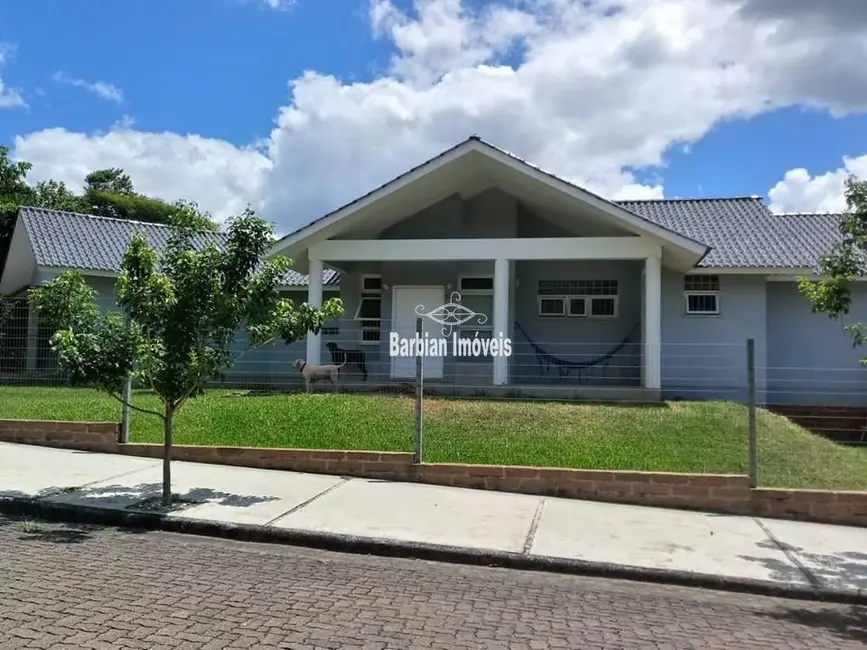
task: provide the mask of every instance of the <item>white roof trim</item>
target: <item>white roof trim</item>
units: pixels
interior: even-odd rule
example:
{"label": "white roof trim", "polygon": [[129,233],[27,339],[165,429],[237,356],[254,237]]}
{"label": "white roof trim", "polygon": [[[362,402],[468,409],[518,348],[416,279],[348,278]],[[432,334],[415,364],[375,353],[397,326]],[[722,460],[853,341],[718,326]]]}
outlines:
{"label": "white roof trim", "polygon": [[471,138],[420,165],[360,198],[315,221],[293,233],[282,238],[272,248],[272,255],[293,247],[353,214],[400,190],[430,173],[445,166],[471,152],[477,152],[528,176],[541,183],[565,193],[575,199],[591,205],[614,218],[643,232],[669,242],[699,256],[704,256],[711,250],[708,246],[651,222],[622,207],[540,169],[490,144],[475,138]]}
{"label": "white roof trim", "polygon": [[115,271],[111,271],[96,269],[73,267],[60,267],[54,266],[40,265],[36,268],[41,272],[43,271],[59,275],[65,272],[73,271],[85,276],[111,278],[119,278],[119,273]]}

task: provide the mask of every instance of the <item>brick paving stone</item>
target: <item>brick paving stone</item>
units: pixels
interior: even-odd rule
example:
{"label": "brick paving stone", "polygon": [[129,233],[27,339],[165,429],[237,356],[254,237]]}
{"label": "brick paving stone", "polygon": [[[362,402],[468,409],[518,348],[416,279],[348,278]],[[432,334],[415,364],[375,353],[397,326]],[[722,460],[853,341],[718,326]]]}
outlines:
{"label": "brick paving stone", "polygon": [[323,552],[282,546],[232,542],[192,536],[46,523],[22,523],[0,517],[0,649],[146,649],[421,650],[646,650],[727,650],[805,650],[863,648],[867,645],[867,608],[861,608],[619,581]]}

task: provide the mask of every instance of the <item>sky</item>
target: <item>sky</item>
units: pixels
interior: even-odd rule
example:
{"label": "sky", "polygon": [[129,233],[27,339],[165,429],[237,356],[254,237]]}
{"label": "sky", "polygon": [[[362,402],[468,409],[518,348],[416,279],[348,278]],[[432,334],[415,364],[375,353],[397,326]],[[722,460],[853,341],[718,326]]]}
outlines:
{"label": "sky", "polygon": [[845,207],[844,182],[849,173],[867,179],[867,2],[863,0],[309,0],[30,0],[0,3],[0,144],[10,146],[13,158],[32,162],[31,183],[51,177],[79,190],[85,175],[96,168],[121,167],[131,175],[138,191],[169,200],[188,198],[222,221],[250,205],[286,233],[363,194],[473,134],[609,199],[760,195],[777,212],[839,211]]}

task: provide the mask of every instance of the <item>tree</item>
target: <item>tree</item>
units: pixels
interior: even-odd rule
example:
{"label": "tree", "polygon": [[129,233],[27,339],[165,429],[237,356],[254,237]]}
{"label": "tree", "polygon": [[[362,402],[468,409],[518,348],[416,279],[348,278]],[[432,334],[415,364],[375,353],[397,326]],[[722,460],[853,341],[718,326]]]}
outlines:
{"label": "tree", "polygon": [[153,223],[169,224],[178,212],[185,213],[183,218],[197,220],[200,230],[218,231],[218,227],[209,214],[200,210],[196,204],[182,200],[172,203],[135,192],[131,177],[120,168],[109,168],[92,172],[85,177],[85,186],[82,201],[86,212],[100,216]]}
{"label": "tree", "polygon": [[[824,313],[834,320],[841,320],[850,311],[852,283],[858,278],[867,275],[867,180],[859,180],[851,175],[846,182],[846,193],[847,209],[842,216],[839,228],[841,239],[820,261],[820,281],[814,281],[804,278],[799,281],[799,289],[811,301],[813,313]],[[867,323],[854,323],[845,326],[844,330],[852,338],[853,348],[862,345],[867,339]],[[862,358],[861,363],[867,365],[867,358]]]}
{"label": "tree", "polygon": [[0,146],[0,278],[2,275],[17,216],[19,206],[29,201],[32,197],[33,189],[26,183],[26,176],[33,166],[29,163],[24,161],[12,163],[9,157],[9,149],[5,146]]}
{"label": "tree", "polygon": [[171,203],[159,199],[137,194],[127,195],[101,191],[88,191],[82,200],[86,203],[85,212],[99,216],[150,223],[169,224],[174,218],[177,213],[185,213],[189,216],[195,213],[200,230],[218,231],[219,227],[206,212],[200,210],[195,203],[182,200]]}
{"label": "tree", "polygon": [[134,195],[134,190],[131,178],[122,169],[116,168],[109,168],[107,169],[99,170],[89,173],[85,178],[85,193],[92,191],[97,192],[107,192],[115,194],[128,195]]}
{"label": "tree", "polygon": [[248,210],[230,222],[225,243],[197,249],[193,243],[200,226],[191,213],[177,212],[172,219],[172,233],[161,255],[140,234],[134,237],[123,259],[121,274],[116,286],[116,300],[123,313],[101,313],[94,300],[94,292],[77,272],[66,272],[48,284],[30,291],[35,309],[55,331],[50,342],[73,385],[95,387],[123,403],[122,389],[128,375],[149,388],[162,400],[161,413],[129,404],[130,408],[159,417],[163,422],[164,442],[162,502],[166,507],[172,502],[170,465],[174,417],[187,401],[203,392],[205,384],[233,365],[238,356],[233,350],[236,334],[244,329],[250,337],[245,351],[278,340],[291,344],[311,330],[318,333],[326,321],[343,313],[341,300],[332,298],[320,310],[280,297],[277,288],[292,262],[286,258],[264,259],[274,239],[273,228]]}
{"label": "tree", "polygon": [[30,206],[58,210],[62,210],[70,212],[78,212],[84,209],[82,198],[74,194],[63,182],[59,182],[52,180],[38,182],[32,190],[31,198],[28,202]]}

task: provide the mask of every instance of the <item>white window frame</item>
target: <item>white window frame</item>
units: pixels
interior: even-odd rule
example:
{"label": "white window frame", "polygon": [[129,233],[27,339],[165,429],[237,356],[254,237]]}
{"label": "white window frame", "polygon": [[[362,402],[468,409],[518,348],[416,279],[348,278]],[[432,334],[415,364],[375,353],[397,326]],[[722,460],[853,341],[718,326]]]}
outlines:
{"label": "white window frame", "polygon": [[[537,309],[539,317],[546,318],[554,318],[566,316],[566,296],[546,295],[539,295],[537,298]],[[561,309],[559,313],[546,313],[542,311],[542,302],[546,300],[557,300],[561,301]]]}
{"label": "white window frame", "polygon": [[[587,318],[589,315],[589,309],[588,298],[585,296],[566,296],[566,316],[572,318]],[[572,300],[578,300],[582,301],[584,308],[583,313],[572,313]]]}
{"label": "white window frame", "polygon": [[[619,296],[615,295],[593,295],[585,297],[589,303],[588,318],[595,319],[616,319],[619,315]],[[593,314],[593,300],[613,300],[613,314]]]}
{"label": "white window frame", "polygon": [[[564,294],[560,295],[550,294],[537,294],[537,312],[539,317],[550,318],[562,317],[573,318],[606,319],[615,319],[619,317],[619,281],[611,280],[607,282],[617,283],[618,293],[610,294]],[[595,300],[613,300],[613,314],[593,314],[593,304]],[[543,300],[562,300],[562,311],[558,313],[543,313],[541,305]],[[573,313],[571,309],[572,300],[582,300],[584,304],[584,314]]]}
{"label": "white window frame", "polygon": [[[684,292],[684,303],[685,313],[690,316],[720,316],[719,292],[689,291],[691,292]],[[689,302],[690,297],[711,297],[715,298],[715,309],[711,311],[691,310]]]}
{"label": "white window frame", "polygon": [[[720,293],[719,288],[720,284],[719,275],[715,274],[703,274],[689,275],[684,275],[684,306],[685,314],[689,316],[718,316],[721,314],[720,305]],[[706,277],[713,278],[713,282],[717,288],[716,290],[686,290],[687,278],[696,277]],[[692,296],[699,297],[714,297],[715,309],[711,311],[694,310],[690,309],[689,301]]]}
{"label": "white window frame", "polygon": [[[360,345],[375,346],[379,346],[381,342],[381,327],[382,323],[381,314],[383,293],[382,288],[382,278],[381,274],[363,274],[360,276],[359,299],[354,319],[359,322]],[[365,299],[378,300],[380,304],[380,318],[360,318],[360,314],[363,303]],[[380,280],[380,289],[376,290],[370,289],[365,289],[365,280],[371,278]],[[365,332],[376,332],[377,336],[375,340],[365,339]],[[364,323],[372,323],[375,322],[376,326],[368,326]]]}

